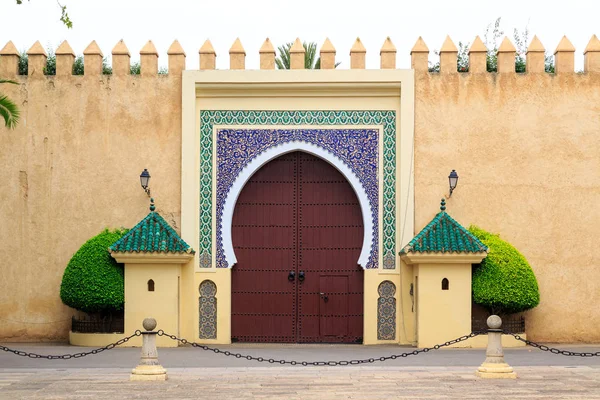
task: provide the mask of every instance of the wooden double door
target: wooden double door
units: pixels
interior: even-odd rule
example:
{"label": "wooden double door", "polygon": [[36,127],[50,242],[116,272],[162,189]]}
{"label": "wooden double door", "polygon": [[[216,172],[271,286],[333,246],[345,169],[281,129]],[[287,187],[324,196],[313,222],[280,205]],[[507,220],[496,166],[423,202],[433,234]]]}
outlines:
{"label": "wooden double door", "polygon": [[357,261],[361,251],[364,233],[360,206],[352,187],[339,171],[324,160],[303,152],[295,152],[286,154],[267,163],[247,182],[238,199],[233,217],[232,238],[237,261],[232,270],[232,341],[246,342],[339,343],[361,343],[363,334],[363,272]]}

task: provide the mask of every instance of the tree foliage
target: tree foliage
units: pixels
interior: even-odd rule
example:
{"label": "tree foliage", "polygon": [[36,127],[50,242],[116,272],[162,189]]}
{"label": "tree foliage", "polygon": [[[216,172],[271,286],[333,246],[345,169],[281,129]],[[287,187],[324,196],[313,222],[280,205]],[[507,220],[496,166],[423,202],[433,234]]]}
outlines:
{"label": "tree foliage", "polygon": [[124,229],[111,231],[107,229],[89,240],[73,255],[67,266],[63,275],[60,291],[60,296],[63,303],[78,310],[93,314],[95,313],[106,314],[122,310],[124,305],[124,273],[122,264],[118,264],[111,256],[108,250],[110,246],[129,231]]}
{"label": "tree foliage", "polygon": [[[497,72],[497,54],[498,48],[504,33],[500,26],[501,20],[501,16],[492,23],[488,24],[484,36],[484,42],[487,49],[486,66],[488,72]],[[520,73],[526,72],[526,62],[527,44],[529,40],[529,30],[527,25],[523,30],[513,29],[513,41],[516,49],[515,64],[515,72]],[[458,72],[469,72],[469,59],[468,52],[471,42],[464,43],[459,40],[457,67]],[[551,73],[555,73],[554,61],[554,57],[550,55],[545,55],[545,71]],[[429,65],[429,72],[440,72],[440,62]],[[435,50],[435,54],[439,56],[439,51]]]}
{"label": "tree foliage", "polygon": [[[60,21],[69,29],[73,27],[73,24],[67,12],[67,6],[63,6],[58,0],[57,3],[61,11],[61,14]],[[23,0],[16,0],[16,4],[20,5],[23,4]]]}
{"label": "tree foliage", "polygon": [[521,312],[536,307],[540,300],[538,285],[534,272],[525,258],[518,250],[495,234],[489,233],[475,226],[471,226],[468,230],[489,247],[489,253],[480,265],[475,267],[473,274],[472,286],[474,302],[483,306],[494,314],[507,314]]}
{"label": "tree foliage", "polygon": [[[7,128],[14,129],[19,121],[19,110],[16,104],[10,99],[7,96],[0,93],[0,115],[4,120],[5,125]],[[57,0],[57,3],[61,10],[61,14],[60,21],[68,28],[72,28],[73,24],[67,12],[67,7],[62,5]],[[23,75],[27,75],[27,60],[23,61],[23,56],[21,55],[19,62],[19,74]],[[18,84],[16,82],[0,78],[0,84],[10,83],[11,84]],[[23,4],[23,0],[16,0],[16,4],[19,5]],[[47,65],[46,69],[52,68],[52,64],[49,66]],[[53,59],[55,71],[55,58]],[[24,69],[24,73],[20,72]]]}
{"label": "tree foliage", "polygon": [[[321,69],[320,65],[321,61],[319,56],[317,56],[317,44],[314,42],[306,43],[308,42],[303,42],[303,46],[305,50],[305,55],[304,59],[305,63],[304,68],[307,69]],[[279,54],[275,60],[278,69],[290,69],[290,50],[293,45],[293,42],[290,42],[278,47]],[[336,69],[341,63],[339,62],[335,64]]]}
{"label": "tree foliage", "polygon": [[[3,119],[6,127],[10,129],[14,129],[19,121],[20,113],[18,108],[16,104],[10,99],[6,96],[0,93],[0,115]],[[13,80],[0,79],[0,84],[14,84],[18,85],[18,82],[12,81]]]}
{"label": "tree foliage", "polygon": [[[45,75],[56,75],[56,56],[53,49],[49,47],[47,50],[48,55],[44,72]],[[18,63],[18,75],[28,75],[28,56],[25,51],[22,51]],[[82,55],[78,55],[74,60],[72,74],[75,75],[84,75],[84,58]],[[112,67],[108,64],[108,60],[104,56],[102,63],[102,71],[103,75],[112,75]]]}

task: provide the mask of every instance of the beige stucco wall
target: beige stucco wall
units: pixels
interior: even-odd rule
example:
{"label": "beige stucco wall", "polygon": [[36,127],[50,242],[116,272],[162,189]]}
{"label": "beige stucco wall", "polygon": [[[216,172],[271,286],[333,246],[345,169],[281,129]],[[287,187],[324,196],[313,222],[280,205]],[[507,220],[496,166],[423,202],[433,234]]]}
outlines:
{"label": "beige stucco wall", "polygon": [[499,233],[527,257],[537,276],[541,293],[541,304],[526,315],[528,339],[539,341],[564,342],[600,342],[600,309],[594,305],[600,302],[600,253],[596,252],[600,221],[600,209],[597,205],[600,194],[600,74],[489,74],[430,74],[416,72],[415,125],[415,230],[419,231],[437,212],[440,198],[448,191],[448,174],[454,168],[460,176],[457,187],[447,205],[447,212],[465,226],[476,224],[487,230]]}
{"label": "beige stucco wall", "polygon": [[148,213],[149,199],[140,187],[139,174],[147,167],[152,175],[150,185],[158,210],[173,226],[180,227],[181,109],[181,78],[165,76],[149,77],[132,76],[116,77],[63,76],[59,77],[19,77],[12,77],[23,85],[2,85],[1,91],[12,98],[21,108],[21,120],[15,131],[0,126],[0,252],[5,257],[1,267],[0,292],[0,338],[4,341],[58,340],[67,341],[72,311],[61,303],[59,292],[63,271],[73,253],[88,239],[107,227],[131,227]]}
{"label": "beige stucco wall", "polygon": [[[529,339],[555,342],[600,341],[600,312],[594,305],[600,301],[600,256],[594,252],[600,217],[597,201],[600,197],[600,73],[554,75],[543,74],[431,74],[415,72],[415,150],[414,163],[415,233],[436,214],[440,198],[447,192],[447,174],[455,168],[460,176],[458,186],[447,206],[449,214],[467,227],[471,222],[501,234],[528,258],[538,277],[541,293],[541,305],[527,314],[527,331]],[[152,175],[151,187],[159,212],[179,230],[181,226],[181,79],[167,76],[66,77],[16,77],[23,86],[3,85],[1,89],[21,106],[22,121],[14,132],[0,126],[0,254],[6,255],[0,281],[0,338],[4,341],[67,340],[72,311],[60,303],[59,288],[65,265],[82,243],[105,227],[130,227],[147,214],[148,199],[139,186],[139,172],[147,167]],[[196,276],[196,259],[183,268],[182,288],[187,300],[180,305],[183,314],[197,315],[198,284],[205,277]],[[197,321],[181,321],[182,332],[197,332]],[[411,305],[407,287],[403,282],[403,307],[407,316]],[[410,268],[402,264],[402,282],[413,274]],[[309,99],[287,104],[311,108]],[[408,337],[414,329],[408,325]]]}

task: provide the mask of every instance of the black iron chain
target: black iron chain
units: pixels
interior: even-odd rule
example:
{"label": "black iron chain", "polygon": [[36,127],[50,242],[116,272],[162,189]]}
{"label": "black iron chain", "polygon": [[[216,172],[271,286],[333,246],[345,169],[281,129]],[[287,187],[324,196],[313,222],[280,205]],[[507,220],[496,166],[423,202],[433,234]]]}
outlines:
{"label": "black iron chain", "polygon": [[539,349],[542,351],[550,352],[553,354],[568,356],[583,357],[600,357],[600,351],[595,353],[591,352],[578,352],[558,349],[534,342],[523,338],[517,334],[512,333],[508,332],[502,332],[505,334],[511,335],[517,340],[523,342],[528,345]]}
{"label": "black iron chain", "polygon": [[189,341],[167,333],[160,329],[157,333],[160,336],[165,336],[182,344],[187,345],[207,351],[211,351],[217,354],[234,357],[238,359],[243,359],[260,362],[267,362],[273,364],[311,366],[340,366],[355,365],[393,360],[400,358],[404,358],[435,350],[455,344],[469,339],[486,332],[474,332],[432,347],[423,348],[408,352],[375,358],[363,359],[344,361],[298,361],[280,360],[271,358],[257,357],[228,351],[224,351],[220,349]]}
{"label": "black iron chain", "polygon": [[0,345],[0,350],[7,352],[12,353],[19,356],[27,357],[35,359],[42,359],[55,360],[60,359],[64,360],[73,359],[79,358],[94,354],[94,355],[102,352],[106,350],[110,350],[114,348],[127,342],[134,337],[143,335],[142,334],[141,330],[137,330],[131,335],[123,338],[115,342],[100,348],[94,349],[90,351],[86,352],[81,352],[72,354],[54,355],[43,355],[35,353],[29,353],[24,351],[11,349],[5,346]]}

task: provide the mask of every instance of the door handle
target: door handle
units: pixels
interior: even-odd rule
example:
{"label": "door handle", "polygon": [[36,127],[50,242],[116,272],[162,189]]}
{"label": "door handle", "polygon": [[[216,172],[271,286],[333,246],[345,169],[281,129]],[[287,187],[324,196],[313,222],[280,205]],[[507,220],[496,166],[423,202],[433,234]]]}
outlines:
{"label": "door handle", "polygon": [[288,281],[293,282],[295,279],[295,271],[290,271],[288,275]]}
{"label": "door handle", "polygon": [[303,282],[305,279],[305,273],[304,271],[300,271],[299,273],[299,277],[298,278],[300,282]]}
{"label": "door handle", "polygon": [[328,302],[328,297],[325,293],[321,292],[320,293],[319,292],[320,296],[324,301],[324,302]]}

